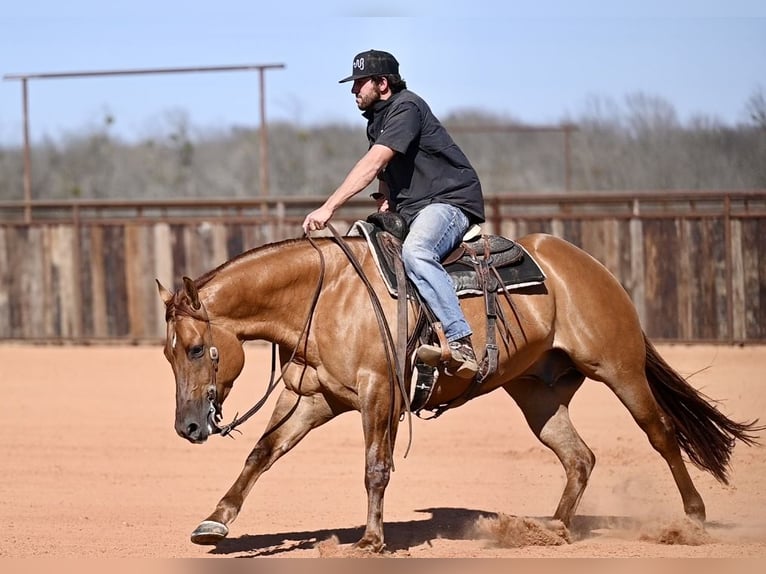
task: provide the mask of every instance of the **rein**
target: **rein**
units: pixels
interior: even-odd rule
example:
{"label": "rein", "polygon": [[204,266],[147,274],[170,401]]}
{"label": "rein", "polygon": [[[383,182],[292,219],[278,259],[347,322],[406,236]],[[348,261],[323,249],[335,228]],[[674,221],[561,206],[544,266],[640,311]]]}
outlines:
{"label": "rein", "polygon": [[[206,341],[213,367],[211,374],[212,396],[208,395],[211,405],[211,422],[221,436],[232,436],[232,431],[241,432],[237,428],[261,409],[278,385],[284,378],[285,372],[296,356],[303,339],[303,352],[305,357],[307,352],[310,329],[324,280],[326,265],[324,256],[313,238],[307,235],[307,239],[320,256],[320,275],[304,325],[289,359],[285,363],[278,378],[276,375],[276,343],[272,343],[271,362],[271,375],[264,395],[246,412],[241,416],[237,412],[230,423],[223,425],[218,424],[216,377],[218,368],[219,355],[217,347],[213,344],[212,323],[203,302],[198,301],[198,306],[192,304],[193,309],[202,311],[198,318],[206,322]],[[392,397],[397,387],[403,398],[405,409],[408,415],[409,439],[404,458],[408,455],[412,442],[412,421],[409,397],[405,387],[404,376],[405,352],[398,356],[395,344],[379,298],[358,260],[334,227],[328,222],[327,226],[331,231],[336,242],[351,263],[368,291],[383,339]],[[294,412],[300,401],[300,394],[295,404],[282,419],[264,433],[262,438],[267,436],[284,424]],[[308,365],[304,362],[299,381],[299,386],[303,379]],[[394,402],[392,399],[388,425],[392,425]],[[389,431],[389,449],[393,457],[393,442]]]}
{"label": "rein", "polygon": [[[406,354],[403,350],[398,353],[386,318],[379,298],[363,269],[361,264],[332,224],[328,223],[326,225],[331,231],[336,242],[349,260],[367,289],[380,329],[386,355],[390,386],[392,395],[391,408],[389,415],[389,425],[392,426],[394,404],[393,397],[397,385],[402,397],[407,415],[409,435],[408,442],[404,457],[408,455],[412,442],[412,420],[409,396],[405,387],[404,377],[405,373],[404,364],[406,360]],[[400,295],[400,305],[406,307],[406,289]],[[393,460],[393,444],[391,440],[392,433],[389,431],[389,445],[390,453]],[[404,335],[400,332],[400,344],[406,344],[406,329]],[[406,320],[406,309],[403,317],[399,316],[400,328]]]}
{"label": "rein", "polygon": [[232,421],[228,424],[217,427],[221,436],[230,436],[232,439],[231,433],[235,430],[241,434],[241,432],[236,428],[247,420],[260,410],[273,392],[278,384],[282,379],[282,375],[276,379],[276,351],[277,345],[272,342],[271,349],[271,372],[269,381],[266,391],[260,400],[239,418],[239,413],[236,413]]}
{"label": "rein", "polygon": [[[262,398],[241,417],[236,413],[233,420],[229,424],[221,426],[215,425],[219,428],[221,436],[231,436],[232,431],[242,432],[236,428],[247,420],[260,410],[278,385],[284,378],[285,372],[296,356],[302,339],[304,340],[303,352],[305,357],[307,350],[310,328],[323,283],[326,265],[323,255],[313,240],[309,237],[310,242],[320,255],[320,276],[304,325],[289,359],[285,363],[278,378],[275,378],[276,372],[276,343],[272,343],[271,362],[271,374],[267,388]],[[276,430],[293,414],[299,403],[300,399],[300,394],[295,404],[281,420],[263,434],[261,438],[266,437]],[[304,362],[299,381],[299,387],[305,375],[308,365]]]}

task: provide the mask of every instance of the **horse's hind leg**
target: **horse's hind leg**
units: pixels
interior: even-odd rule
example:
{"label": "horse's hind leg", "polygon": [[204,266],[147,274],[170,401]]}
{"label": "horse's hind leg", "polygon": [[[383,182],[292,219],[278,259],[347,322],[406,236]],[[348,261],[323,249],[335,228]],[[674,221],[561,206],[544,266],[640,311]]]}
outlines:
{"label": "horse's hind leg", "polygon": [[566,474],[566,484],[553,517],[563,522],[565,526],[569,526],[584,492],[595,463],[595,456],[575,430],[569,417],[568,406],[572,397],[583,382],[584,377],[578,373],[571,372],[555,381],[545,381],[536,377],[515,382],[503,387],[519,406],[535,436],[546,446],[554,452],[563,466]]}
{"label": "horse's hind leg", "polygon": [[598,377],[605,382],[629,411],[639,426],[646,434],[652,447],[664,458],[669,467],[682,499],[685,512],[691,518],[704,522],[706,516],[704,503],[693,483],[682,457],[679,443],[676,437],[674,425],[671,420],[658,405],[651,390],[644,371],[640,368],[636,368],[633,373],[622,373],[615,377]]}
{"label": "horse's hind leg", "polygon": [[227,525],[235,519],[240,511],[246,497],[260,475],[271,467],[274,462],[293,448],[308,432],[333,418],[338,412],[333,409],[321,394],[300,396],[286,388],[280,395],[267,427],[267,433],[258,442],[247,458],[243,469],[237,479],[217,505],[212,514],[197,527],[191,536],[192,542],[199,544],[216,544],[228,534]]}

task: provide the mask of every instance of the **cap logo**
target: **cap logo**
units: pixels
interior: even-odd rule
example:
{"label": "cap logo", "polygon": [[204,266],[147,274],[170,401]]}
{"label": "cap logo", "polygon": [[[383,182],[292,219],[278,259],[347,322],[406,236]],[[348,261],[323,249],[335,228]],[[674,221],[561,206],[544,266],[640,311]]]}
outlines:
{"label": "cap logo", "polygon": [[351,75],[341,80],[340,83],[352,81],[363,78],[379,76],[397,75],[399,65],[395,58],[389,53],[376,50],[370,50],[363,52],[357,53],[352,60],[352,71]]}

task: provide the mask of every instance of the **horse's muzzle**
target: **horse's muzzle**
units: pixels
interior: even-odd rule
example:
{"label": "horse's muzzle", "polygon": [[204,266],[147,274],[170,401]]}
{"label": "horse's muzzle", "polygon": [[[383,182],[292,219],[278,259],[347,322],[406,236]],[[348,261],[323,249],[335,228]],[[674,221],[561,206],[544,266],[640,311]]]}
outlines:
{"label": "horse's muzzle", "polygon": [[201,444],[205,442],[211,433],[210,425],[206,422],[202,424],[195,421],[186,421],[176,426],[176,431],[179,436],[195,444]]}
{"label": "horse's muzzle", "polygon": [[201,444],[205,442],[210,435],[221,433],[220,421],[222,420],[222,410],[216,399],[216,393],[208,393],[206,409],[202,412],[190,413],[185,416],[181,416],[177,419],[175,427],[178,435],[195,444]]}

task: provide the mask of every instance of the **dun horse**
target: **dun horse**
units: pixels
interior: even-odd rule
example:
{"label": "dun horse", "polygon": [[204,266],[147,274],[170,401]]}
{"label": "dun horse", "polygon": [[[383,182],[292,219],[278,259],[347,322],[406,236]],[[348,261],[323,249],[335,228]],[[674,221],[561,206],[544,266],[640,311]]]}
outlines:
{"label": "dun horse", "polygon": [[[366,528],[357,545],[381,552],[384,546],[383,501],[393,462],[393,447],[401,417],[409,404],[400,387],[391,384],[391,356],[386,353],[378,318],[372,306],[368,284],[379,294],[384,315],[396,323],[397,303],[387,292],[364,239],[348,237],[347,244],[369,279],[367,285],[334,238],[301,238],[268,245],[244,253],[194,281],[185,278],[184,287],[173,294],[158,282],[159,293],[166,306],[167,334],[164,352],[172,367],[176,384],[175,428],[179,436],[198,444],[220,430],[221,408],[244,364],[243,341],[264,340],[278,345],[284,384],[265,432],[245,461],[243,470],[209,516],[192,532],[192,542],[212,545],[224,538],[258,478],[312,430],[346,411],[360,410],[366,451],[365,485],[368,499]],[[754,445],[759,426],[731,421],[682,378],[658,354],[641,329],[637,313],[627,293],[606,268],[582,250],[561,239],[538,233],[518,240],[546,274],[544,285],[523,288],[498,302],[507,320],[496,369],[478,388],[476,396],[501,388],[517,402],[535,436],[558,457],[566,472],[566,484],[553,516],[569,526],[595,463],[594,455],[572,426],[567,408],[586,377],[604,384],[616,394],[669,467],[687,515],[704,522],[706,509],[681,455],[725,483],[735,439]],[[474,344],[480,355],[485,345],[485,303],[481,295],[460,299],[474,332]],[[465,392],[464,380],[441,376],[429,400],[434,405],[447,403]]]}

